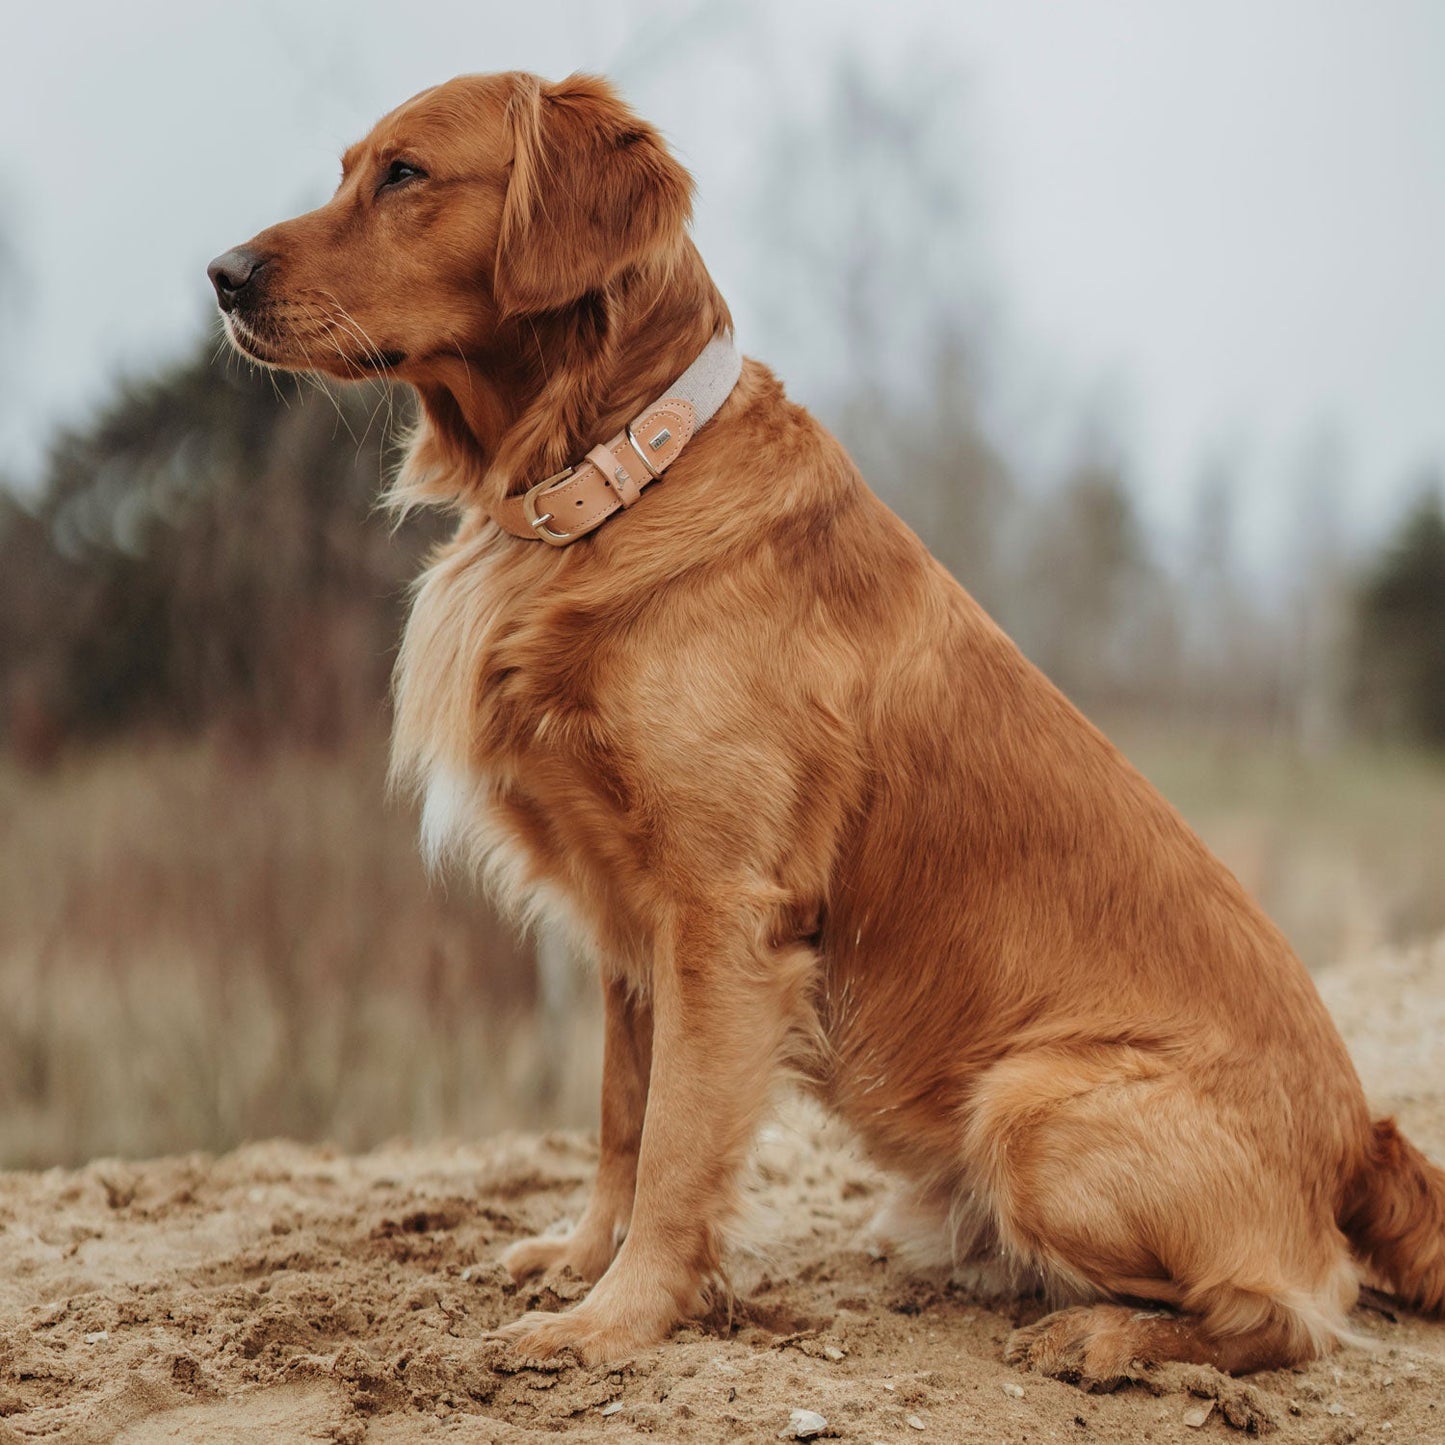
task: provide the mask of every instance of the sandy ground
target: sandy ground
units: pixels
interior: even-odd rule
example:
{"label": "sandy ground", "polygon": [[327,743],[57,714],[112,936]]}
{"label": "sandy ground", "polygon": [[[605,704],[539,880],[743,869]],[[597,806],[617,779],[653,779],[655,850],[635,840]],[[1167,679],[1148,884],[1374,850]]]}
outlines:
{"label": "sandy ground", "polygon": [[[1000,1358],[1010,1328],[1040,1313],[1032,1303],[999,1312],[944,1283],[917,1280],[868,1253],[861,1240],[883,1186],[833,1129],[792,1110],[759,1144],[761,1230],[770,1256],[737,1265],[734,1303],[620,1369],[523,1368],[484,1332],[529,1307],[556,1307],[551,1290],[513,1289],[493,1262],[503,1245],[577,1211],[593,1164],[593,1148],[578,1136],[502,1137],[480,1145],[388,1147],[358,1158],[282,1142],[253,1145],[221,1158],[195,1156],[0,1177],[0,1445],[39,1439],[58,1442],[434,1442],[510,1441],[541,1430],[585,1440],[766,1441],[790,1432],[791,1411],[815,1411],[826,1420],[825,1437],[859,1441],[1116,1442],[1198,1440],[1249,1431],[1292,1442],[1445,1442],[1445,1328],[1395,1310],[1358,1309],[1352,1325],[1375,1343],[1299,1369],[1234,1381],[1208,1370],[1164,1368],[1108,1397],[1009,1370]],[[1368,1089],[1436,1158],[1445,1157],[1445,942],[1326,973],[1319,983],[1351,1042]]]}

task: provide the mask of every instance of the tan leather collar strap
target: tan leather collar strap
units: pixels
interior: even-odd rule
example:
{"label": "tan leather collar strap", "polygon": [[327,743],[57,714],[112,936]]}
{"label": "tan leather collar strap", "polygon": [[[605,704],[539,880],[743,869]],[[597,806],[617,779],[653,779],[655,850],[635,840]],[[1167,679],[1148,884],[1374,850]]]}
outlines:
{"label": "tan leather collar strap", "polygon": [[741,356],[730,334],[713,338],[678,380],[613,439],[592,449],[583,460],[536,484],[524,494],[504,498],[492,515],[499,526],[512,535],[563,547],[589,533],[616,512],[635,505],[645,487],[660,477],[700,427],[710,420],[734,388],[741,370]]}

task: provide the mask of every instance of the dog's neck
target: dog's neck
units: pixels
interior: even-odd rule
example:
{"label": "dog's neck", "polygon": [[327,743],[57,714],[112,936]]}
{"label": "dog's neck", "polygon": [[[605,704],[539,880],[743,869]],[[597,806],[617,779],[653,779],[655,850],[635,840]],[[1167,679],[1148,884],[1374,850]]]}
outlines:
{"label": "dog's neck", "polygon": [[564,311],[510,322],[487,349],[439,360],[433,374],[417,385],[425,418],[396,484],[401,503],[438,502],[491,507],[574,461],[596,443],[613,434],[672,383],[713,336],[732,327],[728,309],[690,240],[670,264],[631,271],[605,293],[590,296]]}

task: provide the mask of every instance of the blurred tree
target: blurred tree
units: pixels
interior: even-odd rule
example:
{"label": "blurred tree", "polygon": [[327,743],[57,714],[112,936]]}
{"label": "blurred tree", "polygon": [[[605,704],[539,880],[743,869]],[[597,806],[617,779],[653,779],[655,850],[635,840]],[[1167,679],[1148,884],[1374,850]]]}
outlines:
{"label": "blurred tree", "polygon": [[[11,231],[0,194],[0,343],[0,409],[0,442],[8,441],[6,411],[16,403],[11,378],[14,360],[19,350],[19,334],[24,290],[18,253],[11,236]],[[8,474],[6,458],[0,453],[0,495],[11,492],[16,482]]]}
{"label": "blurred tree", "polygon": [[840,431],[870,480],[929,544],[937,558],[994,614],[1004,618],[1010,609],[1014,580],[1004,537],[1019,504],[1008,465],[987,436],[973,401],[972,370],[968,355],[958,336],[940,336],[928,384],[917,402],[881,414],[859,407],[849,408]]}
{"label": "blurred tree", "polygon": [[1219,441],[1207,451],[1195,491],[1194,505],[1179,582],[1178,618],[1180,645],[1178,693],[1171,701],[1191,718],[1222,734],[1233,727],[1272,728],[1278,721],[1282,647],[1279,618],[1269,613],[1251,585],[1239,555],[1237,515],[1245,453],[1238,441]]}
{"label": "blurred tree", "polygon": [[1296,741],[1307,750],[1321,750],[1333,744],[1344,727],[1345,706],[1343,677],[1349,606],[1349,567],[1340,512],[1341,499],[1349,490],[1350,457],[1346,440],[1334,423],[1324,423],[1307,437],[1298,462],[1294,489],[1295,515],[1289,533],[1284,565],[1290,589],[1284,618],[1280,673],[1281,702]]}
{"label": "blurred tree", "polygon": [[834,61],[821,96],[806,94],[793,116],[780,106],[776,138],[758,175],[755,211],[763,264],[753,284],[767,354],[783,362],[803,352],[832,401],[884,395],[892,405],[916,398],[943,336],[961,337],[978,306],[979,266],[965,191],[965,123],[957,74],[925,56],[899,74],[890,74],[868,59],[846,52]]}
{"label": "blurred tree", "polygon": [[1010,585],[997,540],[1016,499],[1005,460],[987,434],[979,403],[984,309],[966,186],[966,132],[957,77],[923,56],[902,75],[890,76],[851,53],[835,62],[821,104],[810,101],[805,119],[784,119],[758,183],[757,224],[767,262],[756,281],[764,349],[786,368],[790,355],[806,352],[813,372],[829,378],[817,409],[843,440],[870,483],[924,537],[939,558],[991,609],[1005,604]]}
{"label": "blurred tree", "polygon": [[1442,505],[1445,477],[1438,468],[1427,474],[1416,502],[1363,581],[1357,596],[1355,625],[1354,698],[1358,719],[1373,735],[1422,741],[1435,746],[1445,746],[1445,510]]}
{"label": "blurred tree", "polygon": [[1239,661],[1235,650],[1248,630],[1240,612],[1238,564],[1235,552],[1237,461],[1233,448],[1216,445],[1207,455],[1197,484],[1182,581],[1181,624],[1183,658],[1191,704],[1214,713],[1226,706],[1227,690]]}
{"label": "blurred tree", "polygon": [[22,717],[46,717],[49,733],[92,737],[139,725],[188,730],[219,724],[254,742],[281,736],[330,746],[375,718],[383,702],[405,587],[437,522],[418,518],[397,537],[367,521],[382,475],[383,429],[370,424],[384,397],[374,389],[345,389],[333,406],[286,397],[268,374],[210,364],[210,340],[190,358],[142,385],[126,385],[93,424],[61,437],[51,452],[41,500],[32,514],[13,507],[0,535],[0,696],[14,734]]}
{"label": "blurred tree", "polygon": [[1158,702],[1176,693],[1178,646],[1173,599],[1167,578],[1153,561],[1116,448],[1097,439],[1083,443],[1078,459],[1056,494],[1035,510],[1017,632],[1024,649],[1065,692],[1083,704]]}

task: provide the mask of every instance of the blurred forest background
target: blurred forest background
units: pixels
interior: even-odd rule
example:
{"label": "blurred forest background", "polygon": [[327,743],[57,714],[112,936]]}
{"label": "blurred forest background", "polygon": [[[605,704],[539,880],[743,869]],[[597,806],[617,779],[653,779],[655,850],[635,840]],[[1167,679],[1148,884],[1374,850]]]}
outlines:
{"label": "blurred forest background", "polygon": [[[383,1138],[591,1121],[599,1056],[592,982],[510,937],[463,879],[429,885],[416,858],[412,809],[384,797],[387,683],[410,581],[447,519],[413,518],[395,532],[374,506],[410,403],[379,388],[315,388],[245,368],[209,336],[157,373],[121,379],[102,412],[54,439],[39,487],[0,487],[0,1166],[227,1145],[276,1133],[361,1147]],[[780,161],[760,167],[749,225],[766,259],[747,281],[786,325],[835,329],[840,377],[822,410],[872,482],[1037,662],[1169,795],[1280,921],[1312,968],[1353,951],[1445,929],[1445,520],[1441,458],[1423,457],[1389,535],[1362,547],[1337,521],[1347,442],[1324,428],[1279,487],[1297,499],[1295,524],[1267,579],[1240,556],[1238,460],[1227,444],[1200,458],[1196,513],[1184,549],[1162,547],[1141,518],[1137,473],[1105,410],[1066,420],[1074,439],[1046,472],[1019,461],[1036,418],[998,405],[986,302],[959,273],[967,222],[953,131],[930,92],[880,88],[857,62],[838,65],[815,123],[780,135]],[[0,326],[21,300],[20,264],[0,240]],[[809,227],[818,186],[846,207],[846,225]]]}

